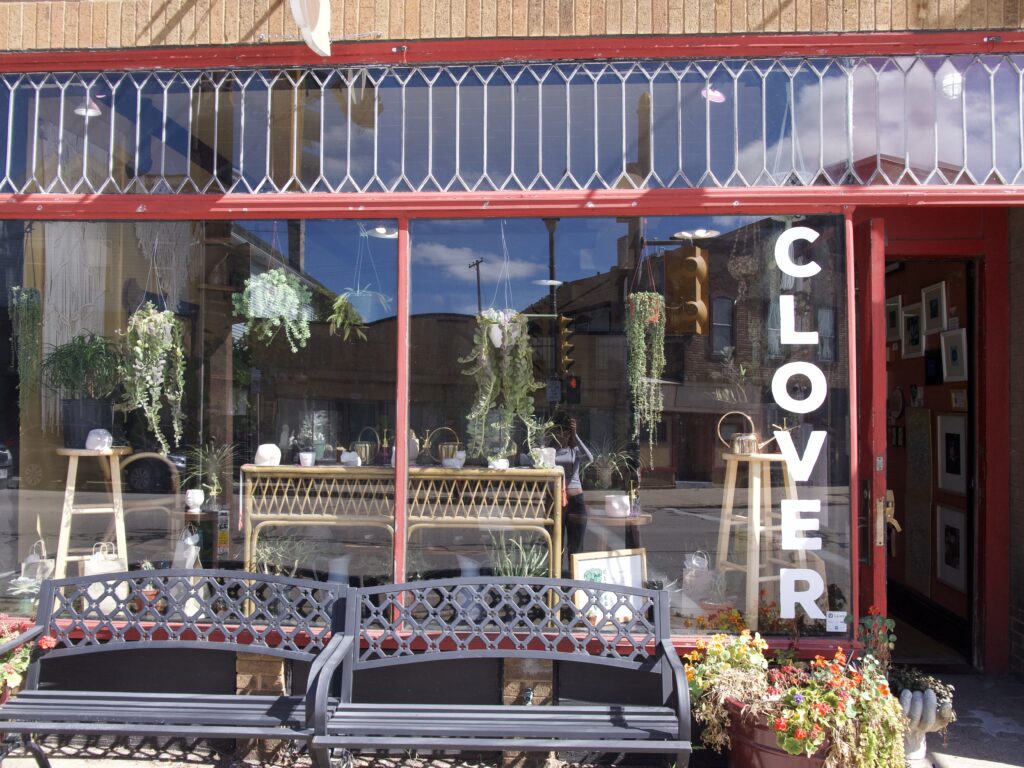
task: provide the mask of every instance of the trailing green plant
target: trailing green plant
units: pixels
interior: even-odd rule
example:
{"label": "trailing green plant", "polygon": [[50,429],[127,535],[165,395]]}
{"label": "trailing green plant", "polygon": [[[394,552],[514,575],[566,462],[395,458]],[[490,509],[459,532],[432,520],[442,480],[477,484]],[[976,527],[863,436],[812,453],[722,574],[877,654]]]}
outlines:
{"label": "trailing green plant", "polygon": [[109,397],[120,383],[123,358],[121,346],[113,340],[88,331],[72,338],[67,342],[51,349],[42,365],[43,378],[47,387],[57,392],[66,399],[103,399]]}
{"label": "trailing green plant", "polygon": [[524,537],[519,535],[508,535],[503,531],[497,534],[491,533],[489,551],[493,574],[497,576],[518,577],[535,577],[548,575],[550,566],[547,548],[539,542],[524,543]]}
{"label": "trailing green plant", "polygon": [[366,341],[365,326],[363,318],[356,308],[349,301],[348,294],[344,293],[337,296],[333,301],[331,311],[327,318],[331,335],[341,335],[346,342],[353,333],[361,340]]}
{"label": "trailing green plant", "polygon": [[37,289],[14,285],[10,290],[8,310],[12,326],[11,340],[12,356],[17,362],[19,398],[19,407],[24,414],[27,410],[27,402],[30,392],[38,390],[40,380],[42,305],[40,293]]}
{"label": "trailing green plant", "polygon": [[184,416],[182,407],[185,367],[182,325],[171,311],[158,311],[151,302],[147,302],[129,318],[125,338],[125,352],[123,364],[123,379],[126,403],[133,409],[142,409],[151,430],[159,442],[163,453],[167,453],[171,448],[161,428],[161,412],[165,404],[170,409],[174,445],[178,445],[181,439]]}
{"label": "trailing green plant", "polygon": [[219,445],[212,442],[206,444],[190,447],[186,452],[186,467],[182,480],[187,484],[196,484],[205,490],[208,499],[218,499],[222,490],[221,477],[232,472],[236,449],[235,444],[225,444]]}
{"label": "trailing green plant", "polygon": [[597,489],[607,489],[613,487],[616,476],[622,484],[629,480],[632,475],[634,464],[633,458],[629,452],[623,449],[617,448],[606,438],[591,447],[592,459],[584,463],[581,468],[581,476],[589,478]]}
{"label": "trailing green plant", "polygon": [[860,617],[856,633],[857,639],[864,645],[865,653],[870,654],[876,658],[882,667],[883,672],[888,669],[897,638],[894,631],[895,627],[895,621],[887,617],[872,605],[867,616]]}
{"label": "trailing green plant", "polygon": [[650,461],[653,465],[653,449],[657,436],[657,429],[661,421],[663,406],[661,379],[665,366],[665,306],[662,294],[654,292],[638,292],[629,294],[626,328],[627,350],[627,377],[634,413],[632,436],[634,440],[639,438],[642,431],[647,431]]}
{"label": "trailing green plant", "polygon": [[312,293],[294,275],[282,268],[275,268],[246,279],[243,291],[232,294],[233,307],[236,314],[244,317],[246,321],[246,336],[260,342],[271,343],[279,332],[283,331],[292,352],[297,352],[300,347],[305,347],[310,335],[309,323],[311,314]]}
{"label": "trailing green plant", "polygon": [[517,419],[527,428],[527,451],[532,452],[537,446],[535,441],[544,428],[535,420],[533,393],[544,386],[533,379],[533,354],[529,338],[526,318],[519,313],[511,310],[500,312],[489,308],[478,317],[472,354],[458,361],[469,366],[462,373],[474,377],[476,385],[476,397],[467,418],[467,451],[470,456],[486,456],[489,460],[507,456],[515,452],[513,434]]}

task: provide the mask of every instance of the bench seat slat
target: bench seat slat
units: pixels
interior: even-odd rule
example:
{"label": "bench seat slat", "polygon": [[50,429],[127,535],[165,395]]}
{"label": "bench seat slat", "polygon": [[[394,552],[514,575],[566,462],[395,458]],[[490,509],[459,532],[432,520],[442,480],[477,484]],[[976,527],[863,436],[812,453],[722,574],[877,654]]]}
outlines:
{"label": "bench seat slat", "polygon": [[532,738],[518,737],[514,739],[430,737],[406,738],[390,736],[385,737],[345,736],[314,736],[312,743],[314,748],[337,748],[379,750],[402,750],[410,748],[426,750],[497,751],[511,750],[524,751],[569,751],[598,749],[607,752],[652,753],[677,753],[690,752],[692,744],[688,741],[672,740],[655,740],[591,739],[568,736],[561,738]]}
{"label": "bench seat slat", "polygon": [[155,724],[64,722],[42,719],[30,721],[3,722],[3,733],[53,734],[64,734],[88,736],[112,735],[186,737],[209,739],[242,739],[267,737],[280,740],[308,740],[312,730],[304,728],[256,727],[221,724],[217,726],[180,724]]}
{"label": "bench seat slat", "polygon": [[674,712],[667,708],[610,706],[574,707],[568,713],[557,706],[547,707],[488,705],[472,708],[453,708],[425,705],[378,705],[373,709],[364,705],[357,708],[342,703],[335,711],[327,726],[327,733],[332,736],[361,736],[432,737],[556,738],[569,734],[605,739],[673,739],[677,733],[678,721]]}

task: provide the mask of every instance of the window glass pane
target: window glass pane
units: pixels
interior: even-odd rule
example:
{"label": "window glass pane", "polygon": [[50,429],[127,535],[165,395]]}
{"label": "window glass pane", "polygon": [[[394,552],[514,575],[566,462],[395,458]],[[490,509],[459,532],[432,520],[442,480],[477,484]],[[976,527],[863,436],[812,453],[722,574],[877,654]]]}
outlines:
{"label": "window glass pane", "polygon": [[[419,454],[409,471],[407,579],[450,575],[572,575],[594,579],[597,553],[623,549],[643,549],[647,582],[670,589],[675,632],[733,629],[743,624],[772,635],[792,633],[794,622],[781,616],[795,589],[810,589],[815,598],[796,610],[802,635],[826,634],[820,610],[850,610],[848,360],[834,333],[846,323],[843,221],[830,217],[798,217],[820,235],[813,245],[799,240],[792,249],[794,262],[814,260],[822,269],[813,279],[782,275],[773,256],[776,240],[795,222],[792,216],[737,218],[441,220],[412,223],[410,422]],[[831,340],[831,359],[815,346],[766,344],[766,306],[779,306],[781,295],[792,296],[793,326]],[[823,430],[826,442],[809,475],[785,489],[782,454],[770,438],[775,424],[789,431],[782,444],[802,455],[813,433]],[[799,534],[821,539],[821,550],[804,551],[778,533],[783,502],[806,501],[821,530]],[[665,369],[630,374],[630,360],[658,345],[650,331],[664,323]],[[638,406],[661,394],[661,423],[632,434]],[[748,510],[761,508],[761,549],[749,550]],[[570,478],[565,509],[552,482],[560,473],[544,467],[552,459]],[[697,298],[712,306],[709,319],[695,323],[685,309]],[[707,261],[706,278],[685,282],[693,258]],[[754,457],[745,452],[738,434],[760,433]],[[781,368],[786,361],[811,364],[813,378]],[[765,490],[752,499],[748,491],[751,470],[764,480]],[[664,305],[643,305],[637,295],[654,291]],[[732,511],[724,506],[732,486]],[[630,326],[641,333],[628,342]]]}
{"label": "window glass pane", "polygon": [[[391,464],[395,417],[397,239],[393,222],[276,220],[188,222],[5,222],[0,225],[0,335],[8,339],[17,320],[16,359],[5,342],[0,360],[0,513],[6,522],[0,550],[0,611],[21,616],[33,614],[32,550],[57,554],[70,448],[82,448],[91,429],[107,429],[118,447],[127,540],[119,543],[110,514],[74,515],[69,539],[71,558],[51,564],[57,572],[76,576],[96,544],[110,541],[118,567],[223,567],[364,583],[393,579],[394,473]],[[148,362],[125,358],[125,331],[144,314],[167,311],[152,322],[178,326],[183,364],[180,439],[175,434],[173,408],[166,402],[151,419],[128,398],[148,376],[175,370],[172,357]],[[94,455],[79,457],[74,504],[105,503],[113,488]],[[197,557],[184,557],[178,544],[190,525],[199,536]],[[256,459],[280,454],[280,466],[253,466]],[[331,318],[341,308],[345,320],[332,331]]]}

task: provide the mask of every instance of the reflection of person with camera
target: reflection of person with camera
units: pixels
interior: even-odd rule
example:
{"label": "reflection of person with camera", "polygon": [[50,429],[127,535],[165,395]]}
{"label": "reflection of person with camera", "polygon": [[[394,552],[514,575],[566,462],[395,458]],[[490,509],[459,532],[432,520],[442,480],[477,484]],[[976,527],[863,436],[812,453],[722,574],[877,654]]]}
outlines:
{"label": "reflection of person with camera", "polygon": [[583,464],[593,460],[593,455],[578,435],[576,419],[563,412],[555,416],[555,427],[552,434],[557,443],[555,463],[564,473],[567,504],[563,510],[563,537],[566,553],[571,555],[580,551],[585,533],[587,512],[580,475]]}

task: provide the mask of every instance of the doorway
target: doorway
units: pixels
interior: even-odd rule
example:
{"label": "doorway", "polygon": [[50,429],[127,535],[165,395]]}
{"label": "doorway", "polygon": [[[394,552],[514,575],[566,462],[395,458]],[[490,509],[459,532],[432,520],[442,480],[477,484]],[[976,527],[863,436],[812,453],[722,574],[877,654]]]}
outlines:
{"label": "doorway", "polygon": [[885,319],[887,484],[900,530],[890,527],[886,541],[887,591],[890,615],[897,619],[897,660],[916,664],[967,664],[973,659],[973,640],[975,540],[975,394],[974,390],[975,264],[969,259],[932,260],[887,260],[885,268]]}

